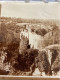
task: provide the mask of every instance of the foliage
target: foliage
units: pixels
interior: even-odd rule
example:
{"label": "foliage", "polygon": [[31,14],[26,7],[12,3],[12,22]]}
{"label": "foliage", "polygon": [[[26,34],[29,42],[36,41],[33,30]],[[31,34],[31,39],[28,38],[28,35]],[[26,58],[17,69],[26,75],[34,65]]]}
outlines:
{"label": "foliage", "polygon": [[37,31],[36,29],[36,34],[43,36],[48,32],[44,29],[38,29]]}
{"label": "foliage", "polygon": [[[15,69],[23,71],[29,71],[30,70],[30,66],[34,63],[35,59],[35,58],[38,54],[38,50],[34,49],[30,49],[26,50],[23,54],[19,54],[18,58],[17,56],[17,62],[14,66]],[[22,68],[22,66],[23,66],[23,67]]]}

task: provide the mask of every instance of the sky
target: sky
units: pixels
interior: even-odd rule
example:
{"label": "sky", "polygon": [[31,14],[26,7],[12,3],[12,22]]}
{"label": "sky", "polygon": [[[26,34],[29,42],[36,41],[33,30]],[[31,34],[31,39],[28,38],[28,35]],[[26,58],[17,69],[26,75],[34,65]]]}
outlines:
{"label": "sky", "polygon": [[16,2],[12,2],[8,3],[10,2],[4,2],[6,3],[2,3],[1,14],[1,16],[8,17],[16,17],[20,18],[33,19],[60,19],[60,15],[59,17],[60,13],[60,4],[58,3],[47,3],[49,4],[45,3],[47,4],[43,3],[24,3]]}
{"label": "sky", "polygon": [[[1,1],[15,1],[13,0],[0,0]],[[43,1],[41,0],[29,0],[32,1]],[[50,1],[53,2],[57,0],[48,0],[46,1]],[[23,0],[14,0],[17,1],[25,1]]]}

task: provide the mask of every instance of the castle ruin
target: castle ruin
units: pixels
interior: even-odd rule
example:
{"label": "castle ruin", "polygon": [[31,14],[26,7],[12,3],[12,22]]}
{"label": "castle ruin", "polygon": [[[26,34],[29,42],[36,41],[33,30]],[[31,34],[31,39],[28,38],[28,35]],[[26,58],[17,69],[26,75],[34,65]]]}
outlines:
{"label": "castle ruin", "polygon": [[43,47],[41,47],[43,39],[40,35],[35,34],[37,33],[31,32],[31,31],[30,27],[29,29],[30,25],[26,25],[26,27],[21,30],[20,35],[20,45],[19,52],[22,53],[20,52],[29,48],[39,49]]}

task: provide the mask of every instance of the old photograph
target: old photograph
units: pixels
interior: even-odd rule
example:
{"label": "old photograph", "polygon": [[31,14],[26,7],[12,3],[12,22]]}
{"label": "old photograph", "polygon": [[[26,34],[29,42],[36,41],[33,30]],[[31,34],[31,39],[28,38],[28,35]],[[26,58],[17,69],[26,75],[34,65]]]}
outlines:
{"label": "old photograph", "polygon": [[0,75],[4,75],[19,76],[44,76],[60,76],[60,10],[59,12],[60,4],[58,3],[40,3],[35,4],[33,3],[28,3],[10,2],[0,2]]}

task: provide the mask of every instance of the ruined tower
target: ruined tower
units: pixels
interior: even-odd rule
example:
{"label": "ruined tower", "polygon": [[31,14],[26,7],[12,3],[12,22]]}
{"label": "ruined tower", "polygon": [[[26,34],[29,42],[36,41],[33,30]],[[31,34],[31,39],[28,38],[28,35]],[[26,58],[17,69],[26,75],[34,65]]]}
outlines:
{"label": "ruined tower", "polygon": [[19,52],[20,54],[24,53],[24,51],[28,49],[29,42],[28,35],[28,30],[26,29],[22,29],[20,33],[20,43]]}

